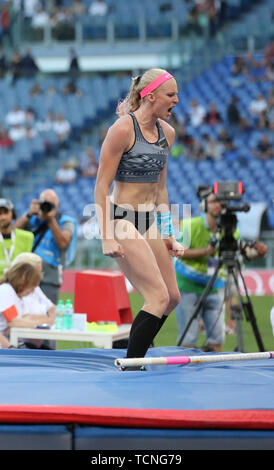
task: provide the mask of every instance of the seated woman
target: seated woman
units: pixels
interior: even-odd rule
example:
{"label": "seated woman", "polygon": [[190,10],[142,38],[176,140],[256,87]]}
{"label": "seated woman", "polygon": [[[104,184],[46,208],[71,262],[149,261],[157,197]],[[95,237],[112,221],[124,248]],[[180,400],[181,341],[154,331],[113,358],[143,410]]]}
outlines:
{"label": "seated woman", "polygon": [[0,333],[9,340],[10,327],[26,327],[35,328],[40,322],[39,317],[31,316],[23,317],[22,312],[21,299],[33,292],[36,287],[40,284],[42,277],[42,273],[38,271],[35,267],[27,263],[20,263],[11,267],[5,272],[4,276],[0,281]]}
{"label": "seated woman", "polygon": [[[29,295],[25,296],[21,299],[22,311],[23,317],[34,315],[37,320],[39,316],[40,324],[45,323],[53,325],[55,321],[55,313],[56,307],[53,303],[43,292],[38,285]],[[21,263],[26,263],[30,264],[35,267],[42,276],[42,260],[40,256],[34,253],[26,253],[28,252],[17,255],[10,266],[15,266]]]}
{"label": "seated woman", "polygon": [[[43,292],[38,285],[29,295],[22,297],[21,302],[21,310],[22,318],[35,320],[41,324],[53,325],[55,321],[55,313],[56,307],[53,303]],[[13,261],[11,266],[15,266],[21,263],[27,263],[32,265],[42,276],[42,260],[40,256],[34,253],[29,253],[25,252],[18,255]],[[28,347],[35,348],[49,349],[49,343],[45,341],[35,340],[29,340],[24,344]],[[50,346],[55,347],[55,342]]]}

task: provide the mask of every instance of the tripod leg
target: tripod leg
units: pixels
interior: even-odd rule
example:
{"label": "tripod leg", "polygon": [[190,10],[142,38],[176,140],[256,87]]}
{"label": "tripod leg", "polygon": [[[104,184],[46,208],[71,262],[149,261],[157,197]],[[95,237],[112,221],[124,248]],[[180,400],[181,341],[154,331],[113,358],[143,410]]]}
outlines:
{"label": "tripod leg", "polygon": [[183,340],[193,321],[197,317],[202,306],[212,287],[217,277],[219,271],[223,263],[222,259],[220,258],[213,274],[209,281],[201,298],[195,310],[186,327],[184,331],[179,339],[176,346],[180,346]]}
{"label": "tripod leg", "polygon": [[229,307],[231,314],[231,318],[235,321],[236,331],[236,342],[237,344],[236,351],[239,351],[244,352],[245,348],[244,349],[244,344],[242,324],[242,320],[243,318],[241,310],[236,305],[232,305],[232,299],[233,295],[231,282],[232,280],[235,284],[237,291],[238,296],[240,294],[239,293],[234,275],[233,266],[232,268],[228,268],[227,289],[228,293],[228,297]]}
{"label": "tripod leg", "polygon": [[[246,302],[242,301],[243,310],[245,313],[247,321],[250,321],[253,331],[259,350],[259,351],[264,352],[265,350],[263,342],[258,328],[255,314],[247,289],[241,269],[239,261],[237,263],[237,269],[242,281],[242,283],[244,287],[245,295],[247,300]],[[241,300],[242,300],[238,283],[238,281],[236,278],[236,284]]]}

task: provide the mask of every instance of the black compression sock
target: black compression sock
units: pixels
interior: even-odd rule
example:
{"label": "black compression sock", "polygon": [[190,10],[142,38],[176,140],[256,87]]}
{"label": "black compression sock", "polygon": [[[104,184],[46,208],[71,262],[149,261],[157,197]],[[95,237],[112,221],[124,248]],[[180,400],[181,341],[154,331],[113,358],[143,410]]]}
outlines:
{"label": "black compression sock", "polygon": [[159,318],[143,310],[141,310],[136,317],[132,325],[129,340],[127,354],[127,358],[140,357],[144,357],[152,341],[158,330],[159,322]]}
{"label": "black compression sock", "polygon": [[155,335],[156,336],[160,330],[167,319],[168,317],[168,315],[163,315],[159,321],[158,326],[158,328]]}

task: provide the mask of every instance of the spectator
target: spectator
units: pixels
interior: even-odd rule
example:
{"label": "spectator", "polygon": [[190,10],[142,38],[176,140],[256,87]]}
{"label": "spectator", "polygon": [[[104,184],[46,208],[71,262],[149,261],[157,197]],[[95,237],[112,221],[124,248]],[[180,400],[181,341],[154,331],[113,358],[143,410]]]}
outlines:
{"label": "spectator", "polygon": [[206,114],[205,119],[205,123],[206,123],[213,126],[218,124],[222,122],[222,119],[220,113],[217,111],[216,104],[212,102],[211,104],[210,102],[210,108],[208,113]]}
{"label": "spectator", "polygon": [[248,79],[251,81],[255,81],[255,82],[263,80],[265,75],[265,68],[263,64],[259,61],[255,60],[252,54],[248,53],[246,56],[246,63],[247,67]]}
{"label": "spectator", "polygon": [[28,126],[34,126],[36,119],[35,113],[33,109],[29,107],[29,108],[26,109],[25,114],[25,124]]}
{"label": "spectator", "polygon": [[21,3],[23,8],[23,13],[25,22],[30,23],[32,19],[35,15],[38,8],[40,4],[39,0],[23,0],[25,1]]}
{"label": "spectator", "polygon": [[192,160],[199,160],[204,159],[205,155],[204,153],[204,149],[202,143],[197,139],[192,139],[191,143],[189,143],[186,147],[185,145],[184,152],[186,157]]}
{"label": "spectator", "polygon": [[263,60],[265,67],[267,67],[272,64],[274,63],[274,40],[272,40],[272,42],[266,47],[264,56]]}
{"label": "spectator", "polygon": [[232,138],[228,135],[227,131],[223,128],[219,130],[218,137],[218,141],[223,145],[225,150],[228,151],[234,151],[235,149],[235,147]]}
{"label": "spectator", "polygon": [[247,67],[244,61],[244,59],[240,56],[236,56],[234,62],[230,72],[231,73],[231,77],[230,81],[231,85],[236,87],[239,86],[243,83],[243,77],[247,72]]}
{"label": "spectator", "polygon": [[82,0],[73,0],[72,7],[71,6],[74,16],[75,14],[76,18],[85,14],[86,10],[85,6],[82,2]]}
{"label": "spectator", "polygon": [[43,92],[41,86],[38,84],[34,84],[30,90],[30,92],[29,93],[31,98],[35,97],[42,94]]}
{"label": "spectator", "polygon": [[238,101],[238,99],[236,96],[232,96],[231,101],[228,106],[227,109],[227,119],[228,121],[230,134],[234,135],[236,131],[240,130],[244,130],[248,131],[250,129],[250,125],[249,121],[245,118],[242,117],[240,113],[237,105]]}
{"label": "spectator", "polygon": [[33,129],[30,125],[27,125],[24,130],[25,130],[25,134],[24,138],[27,139],[32,139],[36,137],[37,135],[37,131],[34,127]]}
{"label": "spectator", "polygon": [[75,182],[77,175],[77,174],[76,170],[72,167],[70,162],[68,160],[67,162],[63,162],[62,167],[56,172],[55,181],[58,184],[70,184]]}
{"label": "spectator", "polygon": [[26,51],[25,55],[22,57],[21,61],[22,75],[26,78],[32,78],[36,75],[39,70],[39,69],[32,54],[30,49],[28,48]]}
{"label": "spectator", "polygon": [[4,127],[0,126],[0,147],[3,148],[9,148],[13,147],[14,143],[14,142],[10,137],[7,130]]}
{"label": "spectator", "polygon": [[25,121],[25,112],[17,105],[12,109],[14,110],[9,111],[5,118],[6,124],[10,127],[17,125],[23,125]]}
{"label": "spectator", "polygon": [[2,277],[5,270],[10,266],[12,261],[19,253],[24,252],[29,252],[32,250],[32,246],[34,237],[33,234],[21,229],[14,229],[12,223],[13,225],[13,220],[16,216],[13,204],[10,200],[1,197],[0,202],[0,277]]}
{"label": "spectator", "polygon": [[266,113],[266,118],[267,126],[272,132],[274,129],[274,95],[270,95],[268,101]]}
{"label": "spectator", "polygon": [[178,143],[181,144],[183,144],[185,146],[191,145],[193,139],[191,135],[187,133],[186,129],[184,125],[178,125],[177,129],[176,130]]}
{"label": "spectator", "polygon": [[82,156],[80,163],[80,167],[81,175],[87,178],[95,178],[97,174],[98,168],[98,164],[96,156],[93,147],[88,147]]}
{"label": "spectator", "polygon": [[71,48],[70,51],[70,58],[68,74],[70,78],[70,79],[73,83],[79,78],[80,72],[79,62],[74,48]]}
{"label": "spectator", "polygon": [[270,64],[266,67],[265,74],[265,80],[267,81],[274,82],[274,63]]}
{"label": "spectator", "polygon": [[71,131],[71,127],[69,122],[65,118],[63,114],[64,113],[58,113],[57,116],[56,120],[53,125],[53,129],[57,135],[59,142],[60,146],[65,146],[66,142],[68,139],[70,135]]}
{"label": "spectator", "polygon": [[8,71],[9,67],[8,60],[7,62],[6,56],[1,46],[0,49],[0,77],[1,79],[5,77]]}
{"label": "spectator", "polygon": [[266,111],[267,107],[267,102],[263,95],[264,94],[258,94],[256,98],[250,102],[249,109],[250,114],[251,114],[254,116],[259,117],[262,112]]}
{"label": "spectator", "polygon": [[70,264],[74,258],[76,250],[77,238],[77,224],[76,220],[59,212],[60,203],[57,194],[52,189],[47,189],[40,194],[39,200],[33,200],[30,205],[29,212],[16,221],[15,226],[29,230],[34,233],[35,237],[34,241],[33,252],[41,256],[44,276],[40,286],[43,291],[51,300],[56,305],[58,301],[59,290],[62,283],[62,271],[64,266]]}
{"label": "spectator", "polygon": [[267,134],[263,134],[260,139],[256,147],[253,152],[253,155],[258,158],[263,159],[268,159],[274,156],[273,147],[272,143],[269,140],[269,138]]}
{"label": "spectator", "polygon": [[39,317],[27,316],[22,316],[21,299],[33,292],[35,288],[39,285],[42,277],[42,273],[38,271],[35,267],[27,263],[20,263],[9,268],[5,273],[0,281],[0,332],[9,342],[9,332],[11,327],[24,327],[35,328],[40,322]]}
{"label": "spectator", "polygon": [[53,130],[55,121],[56,120],[55,117],[54,113],[51,111],[50,110],[47,114],[45,119],[36,121],[35,125],[38,132],[48,132],[52,130]]}
{"label": "spectator", "polygon": [[11,81],[12,85],[14,85],[18,79],[22,77],[23,74],[22,69],[22,59],[20,53],[17,51],[16,50],[13,54],[9,67],[9,69],[11,76]]}
{"label": "spectator", "polygon": [[38,7],[38,8],[35,14],[32,18],[31,23],[31,27],[36,30],[41,30],[45,28],[46,26],[50,24],[50,18],[48,14],[42,7]]}
{"label": "spectator", "polygon": [[200,105],[198,104],[196,100],[191,100],[189,110],[189,115],[190,125],[197,127],[203,123],[206,112],[204,108]]}
{"label": "spectator", "polygon": [[88,11],[89,11],[89,14],[93,16],[105,16],[108,12],[108,6],[105,2],[104,0],[94,0],[91,4]]}
{"label": "spectator", "polygon": [[16,124],[10,128],[8,132],[9,138],[15,142],[25,138],[26,136],[26,129],[23,125],[19,124]]}
{"label": "spectator", "polygon": [[13,47],[12,28],[11,29],[12,21],[12,15],[11,13],[12,9],[10,3],[11,2],[6,1],[5,2],[1,4],[1,16],[0,20],[1,24],[1,40],[2,42],[4,38],[8,38],[9,43],[10,47],[14,48]]}
{"label": "spectator", "polygon": [[63,91],[65,95],[74,95],[80,97],[83,95],[82,91],[79,89],[77,87],[74,82],[75,81],[71,81],[67,83],[64,88],[64,91]]}
{"label": "spectator", "polygon": [[208,159],[216,160],[220,160],[224,153],[225,148],[224,147],[222,143],[217,141],[211,137],[207,134],[206,133],[203,137],[203,145],[205,157]]}

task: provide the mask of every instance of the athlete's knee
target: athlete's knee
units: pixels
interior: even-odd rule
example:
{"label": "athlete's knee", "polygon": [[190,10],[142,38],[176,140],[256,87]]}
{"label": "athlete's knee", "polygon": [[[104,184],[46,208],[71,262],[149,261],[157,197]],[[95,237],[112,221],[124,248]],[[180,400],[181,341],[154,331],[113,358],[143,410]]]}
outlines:
{"label": "athlete's knee", "polygon": [[157,295],[156,302],[158,306],[159,311],[161,311],[164,313],[168,307],[170,300],[169,294],[167,288],[166,289],[164,285],[159,291]]}
{"label": "athlete's knee", "polygon": [[181,295],[179,289],[175,289],[170,292],[169,293],[169,306],[171,310],[175,309],[175,307],[179,304],[181,299]]}

